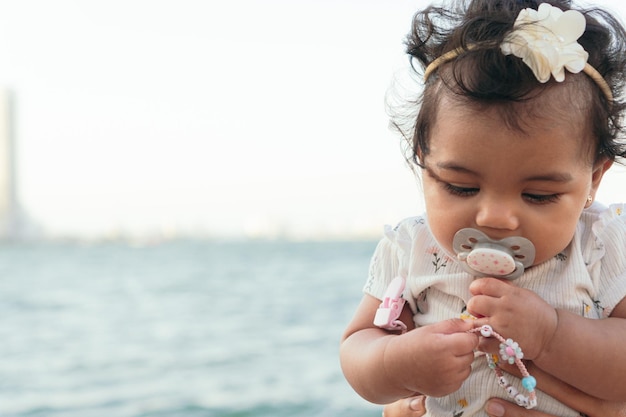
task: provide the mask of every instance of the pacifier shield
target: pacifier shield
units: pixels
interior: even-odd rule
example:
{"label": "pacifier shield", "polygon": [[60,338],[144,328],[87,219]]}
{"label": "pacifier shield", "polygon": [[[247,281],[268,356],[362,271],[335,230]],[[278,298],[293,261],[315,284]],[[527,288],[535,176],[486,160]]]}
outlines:
{"label": "pacifier shield", "polygon": [[481,231],[470,228],[460,229],[455,235],[453,242],[453,248],[463,269],[475,276],[487,276],[510,279],[514,279],[522,275],[525,269],[532,265],[535,255],[534,245],[526,238],[515,236],[497,240],[492,239]]}

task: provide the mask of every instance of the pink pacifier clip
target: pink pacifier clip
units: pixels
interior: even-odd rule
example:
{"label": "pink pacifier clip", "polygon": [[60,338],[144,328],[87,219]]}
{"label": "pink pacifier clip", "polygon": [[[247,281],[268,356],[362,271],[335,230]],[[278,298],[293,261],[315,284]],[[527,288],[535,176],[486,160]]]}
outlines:
{"label": "pink pacifier clip", "polygon": [[389,330],[395,331],[399,330],[403,333],[407,330],[407,326],[402,321],[398,320],[406,300],[402,296],[405,286],[405,278],[398,276],[392,280],[387,289],[380,305],[376,313],[374,320],[374,324],[379,327]]}

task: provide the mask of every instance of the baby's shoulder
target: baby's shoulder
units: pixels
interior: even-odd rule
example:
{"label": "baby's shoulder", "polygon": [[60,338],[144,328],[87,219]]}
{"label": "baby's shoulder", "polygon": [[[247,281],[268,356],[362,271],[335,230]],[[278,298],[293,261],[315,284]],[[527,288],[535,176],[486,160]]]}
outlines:
{"label": "baby's shoulder", "polygon": [[603,264],[613,264],[617,265],[616,270],[623,271],[626,266],[626,258],[625,254],[626,242],[626,204],[622,203],[618,204],[611,204],[608,207],[595,203],[590,208],[585,210],[580,220],[579,236],[583,253],[587,259],[586,263],[590,267],[599,261]]}
{"label": "baby's shoulder", "polygon": [[390,249],[399,250],[403,253],[409,254],[411,248],[415,242],[424,236],[428,235],[428,228],[425,216],[415,216],[406,218],[397,223],[396,226],[386,225],[384,231],[384,237],[381,242],[381,246],[386,246]]}
{"label": "baby's shoulder", "polygon": [[600,238],[608,232],[616,233],[626,239],[626,235],[618,232],[626,229],[626,203],[618,203],[609,205],[608,207],[595,202],[591,207],[583,212],[580,220],[584,228],[590,230],[595,237]]}

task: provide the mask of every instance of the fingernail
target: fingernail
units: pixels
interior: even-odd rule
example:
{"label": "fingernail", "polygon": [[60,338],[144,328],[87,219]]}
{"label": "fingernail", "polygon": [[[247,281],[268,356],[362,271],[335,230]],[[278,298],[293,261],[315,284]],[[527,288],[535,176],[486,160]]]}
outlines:
{"label": "fingernail", "polygon": [[502,417],[505,415],[505,411],[504,407],[500,404],[496,402],[491,401],[487,403],[486,408],[487,413],[491,416],[496,417]]}
{"label": "fingernail", "polygon": [[423,412],[425,411],[424,404],[424,397],[418,397],[413,399],[412,399],[409,404],[410,409],[414,411]]}

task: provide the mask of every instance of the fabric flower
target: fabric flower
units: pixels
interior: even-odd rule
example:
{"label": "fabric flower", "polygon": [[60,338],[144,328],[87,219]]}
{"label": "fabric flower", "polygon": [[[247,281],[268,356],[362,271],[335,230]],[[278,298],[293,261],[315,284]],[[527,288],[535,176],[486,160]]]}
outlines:
{"label": "fabric flower", "polygon": [[586,23],[584,16],[580,12],[573,10],[564,11],[547,3],[542,3],[537,10],[529,8],[521,10],[514,24],[513,30],[507,35],[500,47],[502,52],[506,55],[514,55],[522,59],[525,64],[529,66],[538,80],[542,83],[548,82],[551,74],[557,82],[563,82],[565,75],[565,69],[572,73],[578,73],[584,69],[589,55],[577,41],[585,31]]}

